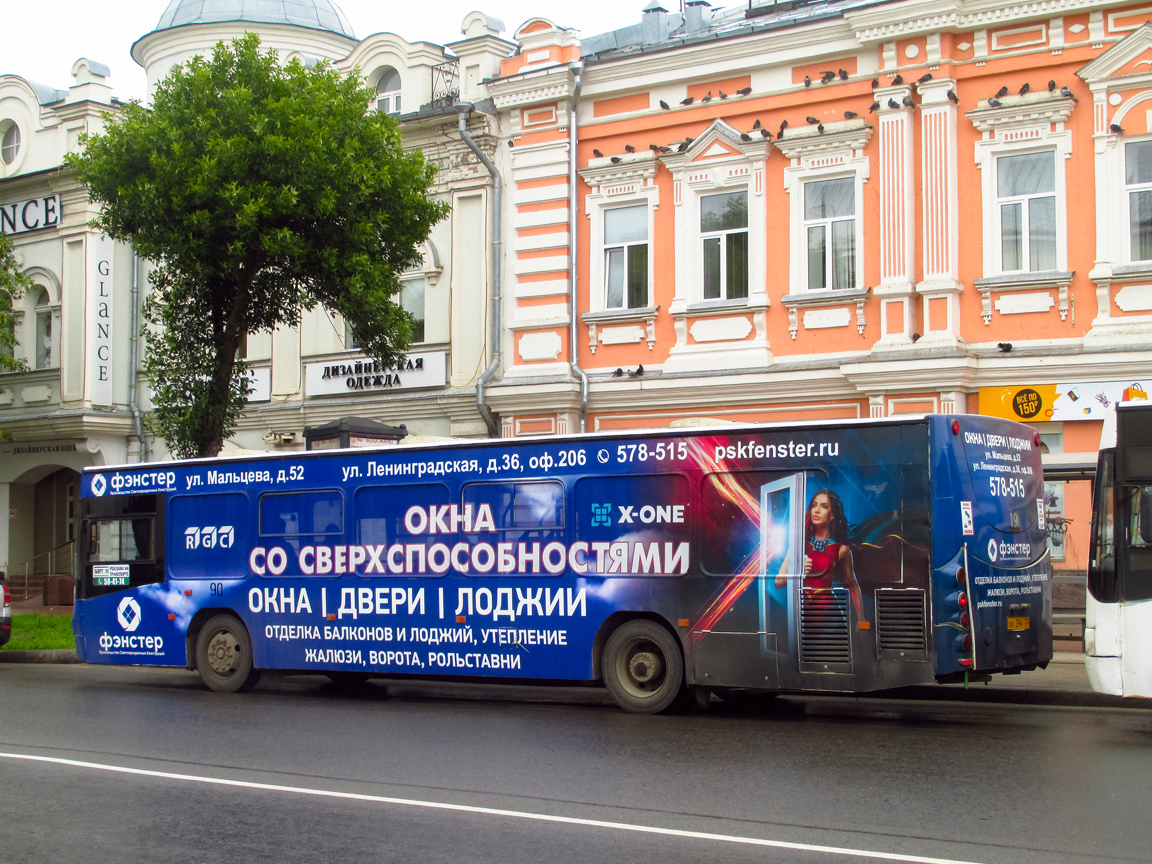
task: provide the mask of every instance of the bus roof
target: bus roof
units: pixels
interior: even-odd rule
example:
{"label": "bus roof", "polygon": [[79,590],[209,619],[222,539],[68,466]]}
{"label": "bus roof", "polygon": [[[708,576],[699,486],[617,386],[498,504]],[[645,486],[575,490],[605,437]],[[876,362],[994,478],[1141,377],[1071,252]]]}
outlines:
{"label": "bus roof", "polygon": [[[670,437],[690,437],[721,434],[744,434],[757,431],[796,428],[832,428],[839,427],[894,426],[926,423],[932,414],[903,414],[895,417],[839,419],[729,424],[710,426],[672,428],[615,430],[559,435],[539,435],[504,438],[459,439],[355,448],[337,448],[313,451],[294,451],[228,455],[181,460],[117,464],[84,467],[84,473],[139,469],[144,467],[170,465],[177,462],[182,465],[272,461],[288,459],[312,458],[335,454],[393,454],[398,451],[415,452],[544,443],[566,443],[647,437],[662,435]],[[961,414],[952,416],[1011,422],[979,415]]]}

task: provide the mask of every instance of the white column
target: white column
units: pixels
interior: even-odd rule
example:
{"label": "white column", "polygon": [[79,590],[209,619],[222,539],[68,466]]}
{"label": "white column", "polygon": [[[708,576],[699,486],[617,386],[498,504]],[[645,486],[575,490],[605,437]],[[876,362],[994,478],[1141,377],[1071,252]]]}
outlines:
{"label": "white column", "polygon": [[948,92],[954,92],[955,79],[940,78],[916,86],[921,96],[921,136],[923,279],[916,287],[922,298],[923,337],[930,342],[957,342],[960,337],[959,297],[963,287],[958,278],[958,200],[957,105],[948,98]]}
{"label": "white column", "polygon": [[[914,234],[913,109],[903,106],[903,100],[912,94],[909,86],[878,88],[874,96],[879,102],[880,173],[880,283],[873,293],[882,299],[881,343],[910,343],[914,324],[914,310],[912,301],[914,274]],[[890,100],[902,107],[893,108],[888,105]]]}
{"label": "white column", "polygon": [[10,484],[4,481],[0,486],[0,518],[0,539],[0,569],[8,578],[12,577],[9,571],[10,555],[9,549],[10,531],[10,521],[9,517],[10,501]]}

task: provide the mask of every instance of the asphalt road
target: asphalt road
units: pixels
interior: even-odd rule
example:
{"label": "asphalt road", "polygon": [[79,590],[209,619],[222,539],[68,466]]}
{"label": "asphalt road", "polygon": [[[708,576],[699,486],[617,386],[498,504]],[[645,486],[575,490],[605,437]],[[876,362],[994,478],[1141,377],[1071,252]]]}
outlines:
{"label": "asphalt road", "polygon": [[597,690],[415,684],[372,685],[353,695],[318,677],[289,678],[236,697],[207,692],[192,673],[167,670],[0,664],[0,862],[454,862],[853,862],[858,861],[1103,862],[1152,860],[1152,712],[812,697],[779,699],[766,709],[739,709],[720,704],[670,717],[638,717],[621,713]]}

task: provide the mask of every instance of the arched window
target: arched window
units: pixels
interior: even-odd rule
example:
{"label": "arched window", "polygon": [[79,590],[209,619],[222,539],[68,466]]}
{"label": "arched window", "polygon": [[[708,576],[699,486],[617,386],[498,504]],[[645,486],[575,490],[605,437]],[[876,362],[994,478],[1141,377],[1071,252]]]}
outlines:
{"label": "arched window", "polygon": [[0,123],[0,160],[6,165],[12,164],[19,152],[21,144],[21,135],[19,126],[14,122],[9,121]]}
{"label": "arched window", "polygon": [[398,115],[401,111],[401,79],[399,73],[394,69],[387,67],[381,73],[377,85],[377,110],[390,115]]}
{"label": "arched window", "polygon": [[52,368],[54,364],[52,327],[53,311],[49,292],[41,286],[36,286],[36,293],[34,347],[35,355],[35,369],[42,369]]}

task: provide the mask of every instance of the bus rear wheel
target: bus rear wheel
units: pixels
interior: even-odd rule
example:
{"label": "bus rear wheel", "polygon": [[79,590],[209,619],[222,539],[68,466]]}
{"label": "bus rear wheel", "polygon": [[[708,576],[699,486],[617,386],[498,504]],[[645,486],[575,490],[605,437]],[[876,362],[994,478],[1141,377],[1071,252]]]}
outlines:
{"label": "bus rear wheel", "polygon": [[204,683],[213,691],[230,693],[250,690],[259,680],[261,672],[253,667],[252,647],[249,635],[243,624],[233,616],[221,614],[211,617],[201,629],[196,642],[196,657],[197,669]]}
{"label": "bus rear wheel", "polygon": [[602,672],[606,687],[616,703],[630,713],[655,714],[678,707],[685,692],[683,660],[679,644],[669,632],[655,622],[640,619],[626,622],[614,631],[607,641],[603,655]]}

